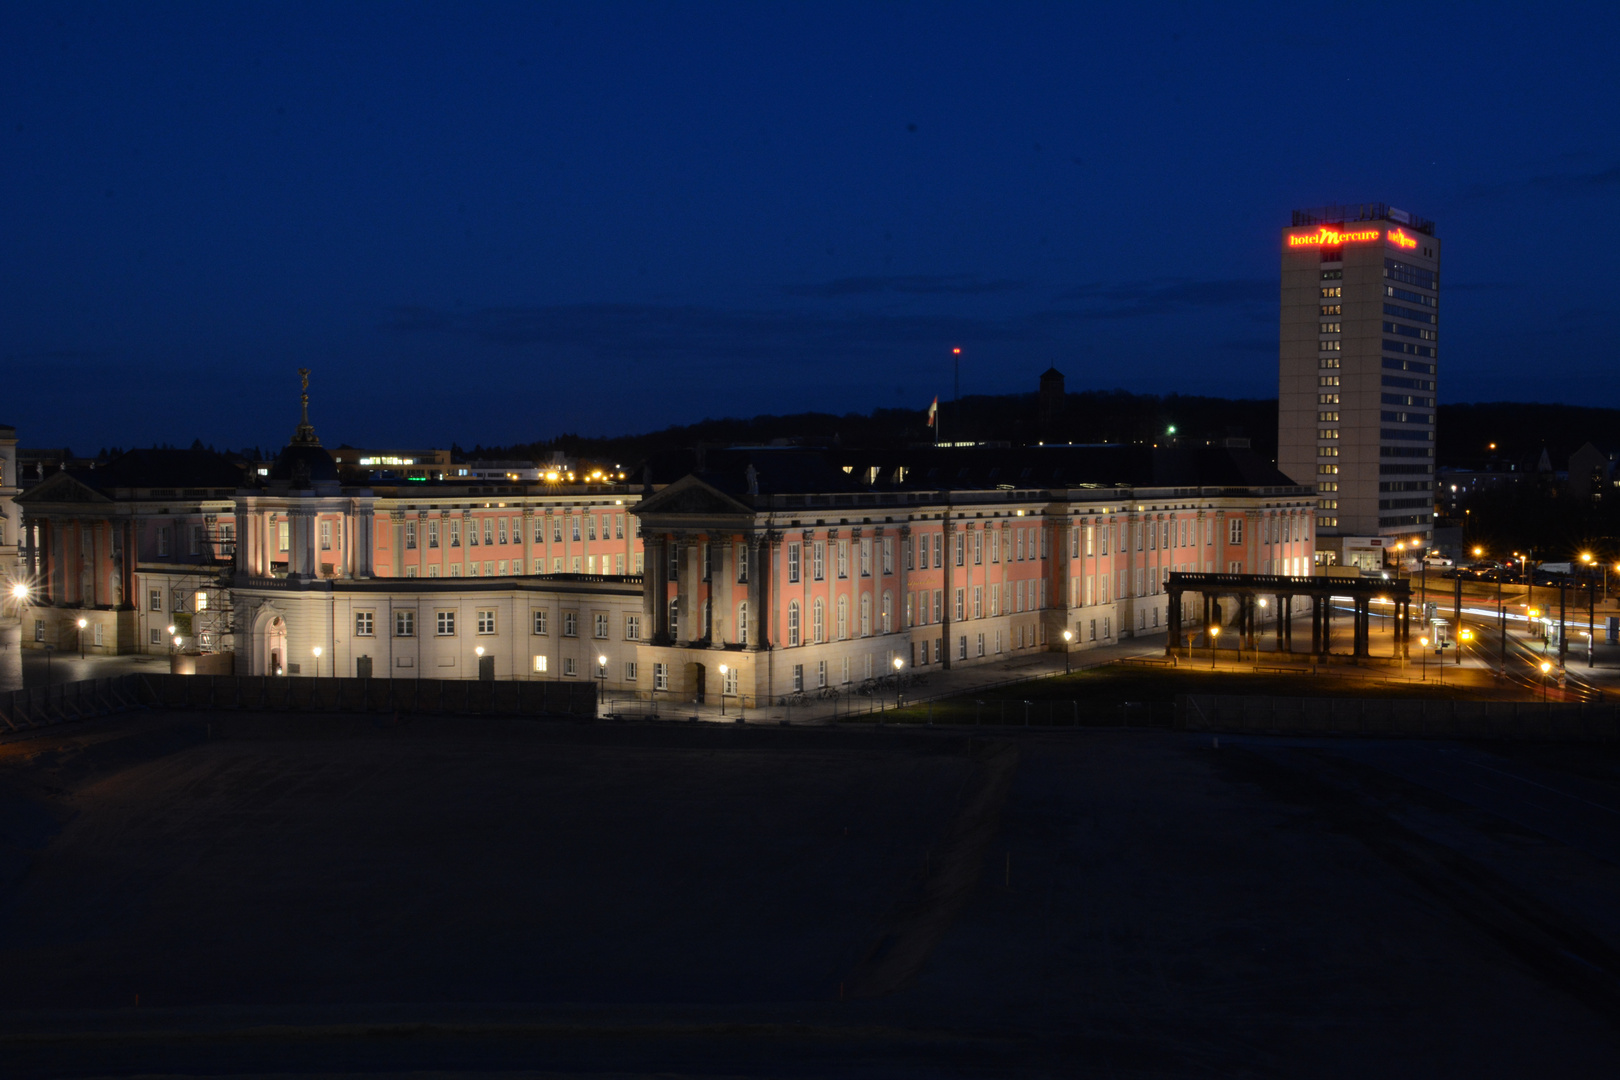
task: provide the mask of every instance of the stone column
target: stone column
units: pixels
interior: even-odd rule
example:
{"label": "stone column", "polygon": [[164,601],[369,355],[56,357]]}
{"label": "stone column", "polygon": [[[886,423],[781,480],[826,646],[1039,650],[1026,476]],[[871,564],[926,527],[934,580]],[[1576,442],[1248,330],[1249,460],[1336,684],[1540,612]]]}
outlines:
{"label": "stone column", "polygon": [[[374,576],[374,508],[365,507],[356,512],[353,563],[353,575],[359,579],[368,579]],[[397,551],[394,560],[398,561]]]}
{"label": "stone column", "polygon": [[[520,576],[532,574],[533,570],[533,538],[534,508],[525,505],[522,509],[520,525],[523,531],[522,545],[524,564],[520,572]],[[627,561],[627,573],[630,568]]]}
{"label": "stone column", "polygon": [[677,646],[689,646],[696,638],[693,632],[700,631],[698,624],[700,614],[695,607],[698,593],[697,580],[700,573],[699,560],[701,549],[698,543],[687,534],[679,533],[674,536],[678,574],[676,583],[678,610],[674,636]]}

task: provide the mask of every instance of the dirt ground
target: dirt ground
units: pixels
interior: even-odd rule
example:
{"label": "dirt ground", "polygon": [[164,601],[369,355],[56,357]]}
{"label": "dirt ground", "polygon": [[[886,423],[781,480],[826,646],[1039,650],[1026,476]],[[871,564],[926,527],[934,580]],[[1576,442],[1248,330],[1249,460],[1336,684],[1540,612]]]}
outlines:
{"label": "dirt ground", "polygon": [[1156,730],[1010,730],[979,737],[951,730],[563,724],[489,720],[248,717],[190,714],[109,720],[0,744],[0,1068],[7,1075],[318,1075],[885,1076],[1613,1076],[1620,1059],[1620,753],[1597,748],[1208,737]]}

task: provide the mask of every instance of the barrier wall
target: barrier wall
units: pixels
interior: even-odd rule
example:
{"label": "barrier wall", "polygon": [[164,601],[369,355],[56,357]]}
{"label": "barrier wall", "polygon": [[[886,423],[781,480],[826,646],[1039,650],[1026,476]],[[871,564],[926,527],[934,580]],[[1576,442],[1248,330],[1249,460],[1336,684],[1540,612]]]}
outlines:
{"label": "barrier wall", "polygon": [[277,712],[404,712],[416,714],[595,717],[597,709],[597,686],[592,682],[381,679],[206,675],[193,676],[144,673],[0,693],[0,731],[20,731],[141,708]]}
{"label": "barrier wall", "polygon": [[1181,730],[1237,733],[1392,738],[1495,739],[1610,742],[1620,740],[1620,707],[1610,704],[1504,702],[1363,698],[1306,698],[1222,695],[1178,695],[1176,702],[1176,727]]}

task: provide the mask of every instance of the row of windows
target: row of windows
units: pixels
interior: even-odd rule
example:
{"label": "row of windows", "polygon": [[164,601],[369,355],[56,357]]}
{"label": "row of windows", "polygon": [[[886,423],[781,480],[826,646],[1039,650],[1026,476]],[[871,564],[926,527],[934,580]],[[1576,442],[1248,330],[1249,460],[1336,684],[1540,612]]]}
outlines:
{"label": "row of windows", "polygon": [[1340,417],[1338,412],[1318,412],[1318,423],[1335,423],[1339,421]]}
{"label": "row of windows", "polygon": [[1318,428],[1318,440],[1335,440],[1339,438],[1339,433],[1338,429],[1330,429]]}
{"label": "row of windows", "polygon": [[1328,493],[1337,492],[1340,484],[1336,481],[1320,481],[1316,484],[1318,493]]}
{"label": "row of windows", "polygon": [[1321,272],[1321,280],[1325,281],[1336,280],[1341,280],[1343,275],[1342,269],[1338,270],[1329,270]]}
{"label": "row of windows", "polygon": [[1434,424],[1434,415],[1429,413],[1382,411],[1380,415],[1381,420],[1385,422],[1413,423],[1418,424]]}
{"label": "row of windows", "polygon": [[1380,492],[1432,491],[1432,485],[1429,480],[1422,481],[1390,481],[1380,482],[1379,487]]}
{"label": "row of windows", "polygon": [[1340,467],[1336,464],[1319,464],[1317,468],[1318,475],[1337,475]]}
{"label": "row of windows", "polygon": [[[1415,379],[1384,375],[1381,379],[1381,384],[1385,386],[1434,391],[1435,383],[1431,380]],[[1385,358],[1385,366],[1394,366],[1401,362]]]}
{"label": "row of windows", "polygon": [[[417,613],[413,610],[396,610],[394,614],[394,637],[409,638],[417,635]],[[457,610],[439,610],[434,613],[435,636],[455,636],[457,632]],[[475,624],[478,635],[493,635],[498,633],[498,612],[494,609],[480,609],[475,612]],[[367,610],[354,612],[356,636],[368,637],[376,635],[376,612]],[[610,614],[603,612],[592,614],[593,638],[604,640],[610,637]],[[641,640],[641,614],[626,614],[624,618],[624,641]],[[561,637],[579,637],[579,613],[565,610],[562,615]],[[546,635],[549,631],[549,612],[543,608],[532,612],[532,628],[535,635]]]}
{"label": "row of windows", "polygon": [[1434,447],[1402,447],[1380,446],[1380,453],[1381,457],[1434,457]]}
{"label": "row of windows", "polygon": [[1400,342],[1385,338],[1382,342],[1383,350],[1389,352],[1394,352],[1437,359],[1437,349],[1432,346],[1426,346]]}
{"label": "row of windows", "polygon": [[[523,543],[522,517],[484,517],[480,528],[479,519],[470,519],[463,534],[461,518],[454,518],[443,522],[442,536],[450,547],[461,547],[464,536],[467,546]],[[562,543],[566,529],[574,540],[623,539],[625,534],[625,513],[603,514],[552,515],[552,542]],[[441,547],[441,521],[430,518],[425,524],[425,543],[429,549]],[[419,537],[417,520],[404,521],[404,545],[407,550],[417,550]],[[545,543],[545,518],[536,516],[533,520],[532,541],[537,544]],[[323,547],[329,547],[323,532]],[[323,530],[330,524],[323,522]]]}
{"label": "row of windows", "polygon": [[1431,307],[1437,307],[1437,298],[1422,294],[1400,289],[1393,286],[1385,286],[1386,295],[1398,299]]}
{"label": "row of windows", "polygon": [[1403,336],[1416,337],[1422,340],[1437,341],[1437,331],[1433,330],[1407,326],[1403,324],[1384,322],[1381,329],[1385,333],[1392,333]]}
{"label": "row of windows", "polygon": [[[231,523],[222,523],[217,526],[215,542],[211,543],[205,525],[197,524],[190,526],[190,536],[189,551],[190,555],[212,554],[216,543],[219,547],[228,551],[227,545],[233,544],[235,539],[235,525]],[[171,553],[170,527],[165,525],[156,528],[157,557],[169,557]],[[324,523],[329,527],[330,521]]]}
{"label": "row of windows", "polygon": [[1381,394],[1381,403],[1388,404],[1410,406],[1419,406],[1433,408],[1435,404],[1435,398],[1390,394]]}
{"label": "row of windows", "polygon": [[1321,375],[1319,378],[1319,387],[1335,387],[1340,385],[1340,376],[1334,375]]}
{"label": "row of windows", "polygon": [[1431,313],[1427,313],[1391,304],[1384,304],[1383,309],[1384,314],[1432,324],[1437,323],[1437,316]]}
{"label": "row of windows", "polygon": [[1342,304],[1325,304],[1320,306],[1320,316],[1338,316],[1342,315]]}
{"label": "row of windows", "polygon": [[1434,441],[1434,431],[1417,431],[1402,429],[1381,429],[1381,438],[1392,440],[1401,440],[1416,441],[1421,440]]}
{"label": "row of windows", "polygon": [[1336,393],[1319,394],[1319,405],[1336,405],[1340,404],[1340,395]]}
{"label": "row of windows", "polygon": [[1416,464],[1402,465],[1381,464],[1379,469],[1380,475],[1432,474],[1433,466]]}
{"label": "row of windows", "polygon": [[1342,286],[1333,286],[1331,287],[1321,287],[1319,296],[1323,299],[1342,298]]}
{"label": "row of windows", "polygon": [[1318,458],[1335,457],[1340,456],[1340,448],[1336,446],[1320,446],[1316,449]]}
{"label": "row of windows", "polygon": [[1334,356],[1321,356],[1319,359],[1319,369],[1337,369],[1341,367],[1341,358]]}
{"label": "row of windows", "polygon": [[1342,332],[1342,323],[1337,321],[1324,321],[1319,324],[1319,333],[1326,334],[1337,334]]}
{"label": "row of windows", "polygon": [[1388,278],[1437,292],[1438,276],[1433,271],[1386,258],[1384,275]]}
{"label": "row of windows", "polygon": [[1319,352],[1335,352],[1342,351],[1342,341],[1338,340],[1324,340],[1319,342]]}

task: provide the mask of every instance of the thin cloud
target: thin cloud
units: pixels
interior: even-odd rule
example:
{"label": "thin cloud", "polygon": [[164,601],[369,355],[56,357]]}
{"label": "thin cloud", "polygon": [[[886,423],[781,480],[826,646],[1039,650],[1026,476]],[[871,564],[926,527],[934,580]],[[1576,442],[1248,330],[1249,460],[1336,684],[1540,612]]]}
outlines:
{"label": "thin cloud", "polygon": [[1057,294],[1056,301],[1080,304],[1085,315],[1099,319],[1124,319],[1161,316],[1191,309],[1225,306],[1245,306],[1274,303],[1279,295],[1276,281],[1258,279],[1218,279],[1214,280],[1161,279],[1112,285],[1090,284],[1076,287]]}
{"label": "thin cloud", "polygon": [[1029,286],[1022,280],[982,278],[970,275],[903,275],[899,276],[866,276],[846,277],[818,284],[788,285],[782,290],[789,295],[822,299],[891,294],[926,296],[949,295],[986,295],[1021,291]]}
{"label": "thin cloud", "polygon": [[1620,163],[1595,172],[1550,174],[1522,180],[1486,185],[1474,185],[1466,190],[1464,198],[1482,199],[1529,193],[1548,195],[1586,195],[1603,193],[1620,186]]}

